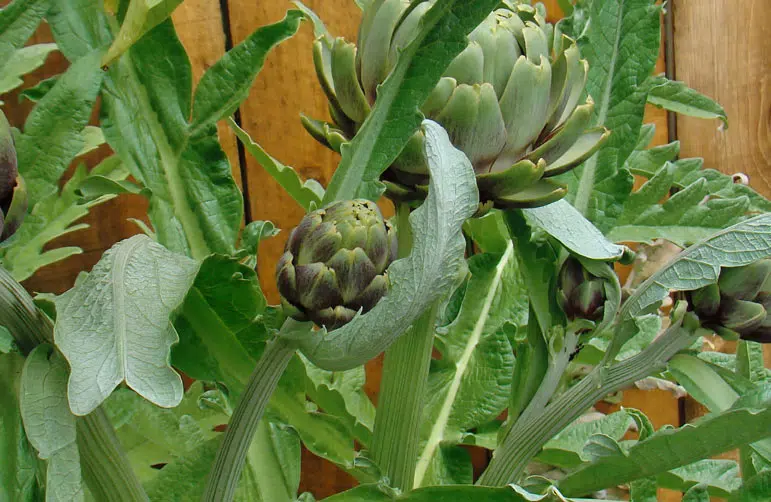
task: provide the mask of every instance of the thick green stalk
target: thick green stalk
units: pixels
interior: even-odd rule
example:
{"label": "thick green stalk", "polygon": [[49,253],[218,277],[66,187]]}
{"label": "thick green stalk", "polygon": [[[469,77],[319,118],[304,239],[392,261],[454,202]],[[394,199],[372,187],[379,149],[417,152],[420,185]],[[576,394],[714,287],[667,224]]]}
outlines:
{"label": "thick green stalk", "polygon": [[[103,493],[106,488],[111,497],[103,500],[117,500],[121,502],[144,501],[148,499],[125,454],[115,434],[114,429],[101,408],[97,408],[94,412],[84,417],[79,418],[77,422],[78,442],[85,478],[90,490],[96,495]],[[22,352],[27,353],[40,343],[53,343],[53,325],[48,317],[36,307],[31,297],[26,291],[4,268],[0,267],[0,324],[6,327],[13,336]]]}
{"label": "thick green stalk", "polygon": [[[401,337],[386,351],[371,448],[373,459],[390,481],[392,486],[400,489],[404,492],[412,490],[419,444],[419,428],[423,407],[425,389],[433,346],[435,320],[438,309],[436,305],[431,308],[415,323],[410,331]],[[398,238],[398,257],[402,258],[410,254],[412,239],[408,205],[401,204],[396,207]]]}
{"label": "thick green stalk", "polygon": [[231,501],[234,496],[250,445],[268,402],[281,376],[295,353],[295,348],[282,338],[277,338],[268,343],[251,376],[231,419],[214,461],[202,499],[204,501]]}
{"label": "thick green stalk", "polygon": [[149,500],[137,478],[133,475],[133,471],[127,471],[130,467],[128,460],[106,414],[101,407],[88,415],[77,419],[77,437],[83,475],[89,489],[96,499],[114,502],[124,502],[145,501]]}
{"label": "thick green stalk", "polygon": [[502,486],[517,481],[527,464],[541,449],[545,443],[565,428],[599,400],[611,393],[615,392],[664,368],[668,360],[675,354],[692,343],[694,339],[692,332],[678,324],[670,328],[639,354],[609,367],[599,366],[577,384],[553,400],[541,413],[523,420],[518,420],[507,434],[494,454],[490,464],[480,478],[478,484],[488,486]]}
{"label": "thick green stalk", "polygon": [[435,318],[438,310],[438,305],[434,305],[415,323],[410,331],[398,339],[386,352],[383,368],[381,385],[371,447],[373,459],[390,481],[392,486],[406,492],[413,488],[414,478],[419,446],[419,434],[425,396],[425,390],[433,347]]}

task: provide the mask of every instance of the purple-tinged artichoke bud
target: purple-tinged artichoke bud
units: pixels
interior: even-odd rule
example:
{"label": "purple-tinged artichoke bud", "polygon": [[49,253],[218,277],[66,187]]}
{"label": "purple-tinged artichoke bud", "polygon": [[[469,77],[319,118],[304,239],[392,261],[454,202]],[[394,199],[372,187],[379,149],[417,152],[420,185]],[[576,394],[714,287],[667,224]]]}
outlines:
{"label": "purple-tinged artichoke bud", "polygon": [[0,111],[0,237],[0,241],[4,240],[13,235],[20,225],[26,214],[27,206],[27,194],[22,178],[18,175],[17,158],[11,128],[4,114]]}
{"label": "purple-tinged artichoke bud", "polygon": [[582,265],[579,260],[570,256],[564,263],[559,273],[558,299],[563,310],[569,320],[582,319],[597,321],[602,318],[606,299],[605,285],[604,280],[589,273]]}
{"label": "purple-tinged artichoke bud", "polygon": [[692,309],[704,327],[711,329],[724,338],[731,340],[741,339],[771,344],[771,316],[767,315],[771,306],[771,260],[763,259],[746,266],[722,269],[717,283],[686,293]]}
{"label": "purple-tinged artichoke bud", "polygon": [[391,225],[384,220],[377,206],[368,200],[356,200],[339,202],[307,214],[290,235],[276,271],[278,287],[286,314],[300,321],[309,320],[330,330],[338,328],[351,320],[358,311],[367,312],[385,295],[389,287],[386,270],[396,256],[396,236]]}

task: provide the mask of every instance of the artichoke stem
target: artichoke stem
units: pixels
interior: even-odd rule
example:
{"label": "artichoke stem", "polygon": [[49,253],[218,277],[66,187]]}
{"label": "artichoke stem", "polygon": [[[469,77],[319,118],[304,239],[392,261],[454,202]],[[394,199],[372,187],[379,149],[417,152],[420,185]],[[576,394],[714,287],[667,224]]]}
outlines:
{"label": "artichoke stem", "polygon": [[371,448],[373,459],[390,481],[392,487],[397,488],[404,494],[413,488],[420,439],[419,434],[425,399],[425,392],[433,346],[435,321],[438,310],[438,303],[427,310],[408,332],[402,336],[386,351]]}
{"label": "artichoke stem", "polygon": [[[295,353],[295,348],[283,338],[277,338],[268,343],[252,374],[228,425],[227,430],[221,443],[211,470],[202,499],[205,502],[228,502],[233,500],[240,476],[244,466],[248,450],[268,402],[276,387],[281,376]],[[295,322],[288,319],[287,323]]]}

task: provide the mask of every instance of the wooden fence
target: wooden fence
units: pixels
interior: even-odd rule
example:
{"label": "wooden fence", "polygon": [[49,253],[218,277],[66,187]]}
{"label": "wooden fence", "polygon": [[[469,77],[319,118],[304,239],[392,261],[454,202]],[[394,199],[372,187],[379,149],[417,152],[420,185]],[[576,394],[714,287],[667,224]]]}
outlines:
{"label": "wooden fence", "polygon": [[[728,173],[743,172],[750,176],[752,187],[771,198],[771,4],[766,0],[670,0],[670,26],[665,31],[658,69],[717,99],[727,110],[731,128],[719,132],[717,122],[681,117],[674,119],[661,110],[650,109],[647,120],[657,123],[657,144],[680,139],[682,156],[705,158],[706,166]],[[316,144],[303,129],[298,118],[301,111],[315,117],[326,116],[326,100],[317,83],[311,57],[312,28],[307,22],[296,37],[277,48],[270,56],[238,115],[243,128],[277,159],[326,184],[338,161],[337,155]],[[241,41],[257,27],[280,19],[290,5],[288,1],[229,0],[187,0],[172,14],[176,29],[189,54],[195,81],[229,48]],[[55,246],[76,245],[85,253],[41,270],[24,284],[29,290],[60,293],[70,287],[79,271],[91,269],[108,246],[139,231],[127,218],[146,219],[146,201],[139,196],[125,195],[95,208],[85,221],[90,228],[59,238]],[[257,162],[240,150],[230,129],[220,123],[220,137],[245,196],[247,219],[272,220],[279,228],[290,229],[303,216],[300,208],[278,187]],[[665,391],[626,391],[623,404],[644,410],[658,427],[665,424],[680,425],[700,412],[692,403],[680,403]],[[323,19],[332,33],[355,41],[359,19],[358,9],[352,8],[353,0],[305,0]],[[353,482],[346,474],[308,454],[304,454],[303,487],[320,497],[339,491]],[[259,267],[264,288],[271,302],[277,299],[272,270],[283,245],[282,235],[262,246]],[[25,88],[63,70],[67,63],[59,53],[52,53],[44,67],[25,78]],[[10,96],[4,109],[12,125],[21,126],[31,106]],[[368,367],[368,392],[375,398],[379,382],[377,360]],[[51,42],[49,29],[42,25],[30,43]],[[553,21],[561,13],[555,0],[545,1]],[[86,159],[91,166],[108,153],[104,147]],[[659,500],[678,500],[678,495],[662,493]],[[480,467],[485,463],[484,452],[474,452]]]}

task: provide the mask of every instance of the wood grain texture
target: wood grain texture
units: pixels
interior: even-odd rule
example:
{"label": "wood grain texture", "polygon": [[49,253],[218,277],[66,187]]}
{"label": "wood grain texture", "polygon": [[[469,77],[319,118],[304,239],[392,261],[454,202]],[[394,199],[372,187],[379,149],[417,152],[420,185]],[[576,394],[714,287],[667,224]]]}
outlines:
{"label": "wood grain texture", "polygon": [[[326,186],[339,160],[339,155],[323,147],[310,137],[301,125],[300,114],[304,113],[312,117],[328,120],[327,100],[318,83],[312,60],[313,29],[310,23],[304,22],[297,35],[279,46],[270,54],[250,93],[249,98],[241,107],[242,127],[274,157],[283,163],[292,166],[305,178],[313,177]],[[271,301],[278,301],[278,296],[273,278],[275,265],[283,249],[289,230],[297,224],[304,214],[303,209],[293,201],[254,159],[247,155],[247,185],[253,220],[270,220],[284,231],[279,236],[264,243],[260,251],[259,271],[266,294]],[[234,43],[239,43],[260,26],[279,21],[291,5],[287,2],[255,2],[251,0],[229,0],[230,26]],[[350,0],[315,0],[304,3],[321,17],[331,34],[355,41],[361,13]]]}

